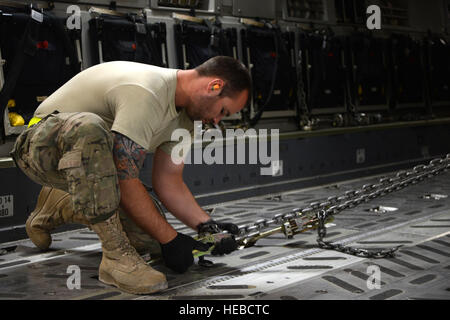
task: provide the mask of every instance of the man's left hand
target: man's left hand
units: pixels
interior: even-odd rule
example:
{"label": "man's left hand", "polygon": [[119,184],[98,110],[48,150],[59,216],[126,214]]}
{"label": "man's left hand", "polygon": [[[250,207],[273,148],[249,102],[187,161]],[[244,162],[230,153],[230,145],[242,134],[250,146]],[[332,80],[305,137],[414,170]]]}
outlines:
{"label": "man's left hand", "polygon": [[207,221],[202,223],[201,223],[197,226],[198,234],[200,235],[208,233],[210,234],[219,233],[226,231],[234,235],[236,235],[239,233],[239,229],[237,225],[232,223],[224,223],[216,222],[215,220],[211,219]]}
{"label": "man's left hand", "polygon": [[221,239],[220,241],[215,243],[215,246],[211,253],[213,255],[219,255],[228,254],[234,251],[238,248],[238,244],[235,239],[234,235],[236,235],[240,232],[238,226],[232,223],[223,223],[217,222],[211,219],[203,223],[199,224],[197,228],[199,236],[206,234],[211,234],[220,233],[224,231],[228,231],[231,235]]}

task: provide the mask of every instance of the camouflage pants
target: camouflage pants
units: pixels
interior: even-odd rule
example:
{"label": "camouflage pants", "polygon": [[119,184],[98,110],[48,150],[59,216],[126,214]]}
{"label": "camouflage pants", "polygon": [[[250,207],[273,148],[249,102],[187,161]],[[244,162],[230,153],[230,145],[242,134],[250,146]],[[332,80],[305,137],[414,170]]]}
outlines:
{"label": "camouflage pants", "polygon": [[29,178],[39,184],[59,189],[67,192],[71,195],[74,212],[83,214],[90,223],[94,224],[105,220],[118,210],[120,199],[120,194],[116,169],[112,156],[113,140],[112,135],[104,121],[98,116],[92,113],[61,113],[49,115],[38,123],[24,131],[17,139],[11,154],[17,165]]}

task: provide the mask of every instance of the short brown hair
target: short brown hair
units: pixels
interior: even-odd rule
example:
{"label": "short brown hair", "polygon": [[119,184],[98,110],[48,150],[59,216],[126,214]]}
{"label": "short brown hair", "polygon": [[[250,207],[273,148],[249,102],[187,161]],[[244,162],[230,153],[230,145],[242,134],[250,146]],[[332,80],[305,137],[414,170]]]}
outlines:
{"label": "short brown hair", "polygon": [[225,96],[234,96],[242,91],[247,90],[249,94],[249,100],[252,93],[252,83],[250,74],[246,67],[239,61],[231,57],[225,56],[216,56],[208,60],[195,68],[200,76],[214,76],[222,79],[225,83],[222,93]]}

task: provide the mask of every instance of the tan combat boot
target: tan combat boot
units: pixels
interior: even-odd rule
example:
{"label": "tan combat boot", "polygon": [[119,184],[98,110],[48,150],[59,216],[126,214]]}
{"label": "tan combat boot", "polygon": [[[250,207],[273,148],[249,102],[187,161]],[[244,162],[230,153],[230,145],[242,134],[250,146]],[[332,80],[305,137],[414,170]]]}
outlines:
{"label": "tan combat boot", "polygon": [[100,239],[102,244],[103,255],[99,270],[99,280],[106,284],[113,285],[124,291],[133,294],[147,294],[156,292],[168,287],[165,275],[155,270],[145,263],[130,243],[121,225],[118,213],[116,213],[105,221],[91,225],[92,230],[96,232]]}
{"label": "tan combat boot", "polygon": [[119,215],[122,226],[131,244],[136,250],[140,255],[150,254],[153,259],[157,258],[161,256],[161,248],[159,242],[151,237],[138,226],[136,224],[122,209],[119,209]]}
{"label": "tan combat boot", "polygon": [[75,214],[73,212],[72,202],[69,194],[61,190],[44,186],[40,192],[35,210],[31,213],[26,222],[26,232],[33,243],[42,250],[46,250],[50,247],[52,240],[50,233],[50,231],[61,225],[69,223],[75,223],[89,225],[88,221],[81,213]]}
{"label": "tan combat boot", "polygon": [[[80,213],[74,215],[70,195],[64,191],[48,187],[43,187],[40,192],[35,210],[30,215],[26,223],[26,231],[29,237],[36,246],[42,250],[46,250],[50,247],[52,240],[50,233],[52,230],[63,224],[75,223],[89,226],[90,224],[86,218]],[[125,231],[132,246],[142,255],[149,253],[152,258],[158,258],[161,254],[161,249],[158,241],[152,238],[133,222],[121,208],[120,211],[120,218],[124,231]],[[164,214],[161,212],[162,216],[165,218]]]}

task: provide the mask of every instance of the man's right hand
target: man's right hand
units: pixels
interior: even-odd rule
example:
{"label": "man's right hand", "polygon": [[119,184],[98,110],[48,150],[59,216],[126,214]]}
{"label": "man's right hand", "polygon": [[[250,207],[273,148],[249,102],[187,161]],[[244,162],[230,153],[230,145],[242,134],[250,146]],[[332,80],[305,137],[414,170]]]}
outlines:
{"label": "man's right hand", "polygon": [[174,239],[169,242],[165,244],[161,244],[162,255],[164,260],[167,267],[174,271],[179,273],[183,273],[193,264],[194,260],[192,252],[193,250],[206,251],[209,249],[210,245],[201,242],[193,239],[192,237],[179,233],[177,235]]}

